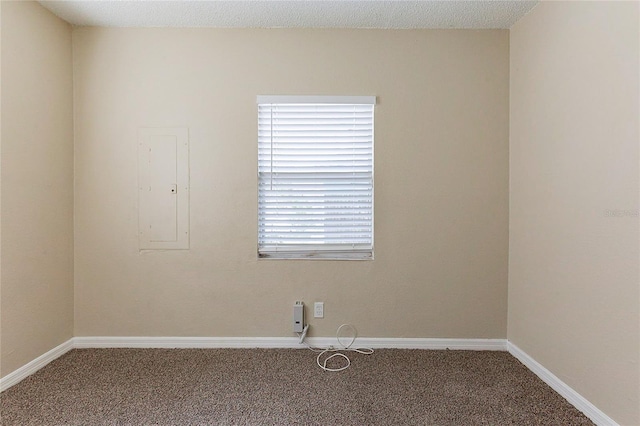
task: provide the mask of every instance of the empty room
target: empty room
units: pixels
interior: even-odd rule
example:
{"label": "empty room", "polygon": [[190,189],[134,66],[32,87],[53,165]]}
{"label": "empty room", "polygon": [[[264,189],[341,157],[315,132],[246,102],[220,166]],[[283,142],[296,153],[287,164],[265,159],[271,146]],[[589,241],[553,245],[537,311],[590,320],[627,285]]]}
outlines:
{"label": "empty room", "polygon": [[0,425],[640,425],[640,2],[634,1],[1,1]]}

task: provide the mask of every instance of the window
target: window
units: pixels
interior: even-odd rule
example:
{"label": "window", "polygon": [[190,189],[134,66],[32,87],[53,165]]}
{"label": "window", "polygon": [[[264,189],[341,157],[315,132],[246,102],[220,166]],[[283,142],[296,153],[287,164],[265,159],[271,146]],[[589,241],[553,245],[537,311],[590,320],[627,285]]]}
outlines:
{"label": "window", "polygon": [[260,258],[373,259],[373,122],[375,96],[336,97],[314,96],[258,96],[258,216],[258,254]]}

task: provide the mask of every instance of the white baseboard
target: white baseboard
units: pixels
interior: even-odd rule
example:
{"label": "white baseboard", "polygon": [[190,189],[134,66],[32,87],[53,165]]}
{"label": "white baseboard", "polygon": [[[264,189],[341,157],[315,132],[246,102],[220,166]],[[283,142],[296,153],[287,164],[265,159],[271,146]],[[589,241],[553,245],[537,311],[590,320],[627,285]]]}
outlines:
{"label": "white baseboard", "polygon": [[[296,337],[154,337],[74,337],[74,348],[304,348]],[[362,338],[358,337],[353,346],[377,349],[386,348],[411,349],[429,349],[440,350],[444,349],[459,350],[484,350],[507,351],[507,343],[505,339],[444,339],[422,338]],[[336,337],[311,337],[305,340],[312,346],[325,347],[330,345],[337,346]],[[347,343],[349,339],[345,339]]]}
{"label": "white baseboard", "polygon": [[[374,349],[378,348],[403,349],[446,350],[444,349],[457,350],[478,350],[501,351],[506,351],[507,347],[507,343],[506,339],[461,339],[417,338],[358,338],[355,343],[356,346],[368,347]],[[335,345],[335,338],[333,338],[331,344]]]}
{"label": "white baseboard", "polygon": [[273,338],[263,337],[231,337],[126,337],[99,336],[95,337],[74,337],[74,348],[82,349],[87,348],[296,348],[300,346],[297,338],[293,338],[277,337]]}
{"label": "white baseboard", "polygon": [[45,366],[74,348],[74,339],[72,338],[54,348],[4,377],[0,378],[0,392],[5,390],[16,384]]}
{"label": "white baseboard", "polygon": [[553,389],[575,407],[583,413],[598,426],[618,426],[618,424],[585,398],[536,361],[530,356],[512,343],[508,341],[507,346],[508,352],[516,358]]}

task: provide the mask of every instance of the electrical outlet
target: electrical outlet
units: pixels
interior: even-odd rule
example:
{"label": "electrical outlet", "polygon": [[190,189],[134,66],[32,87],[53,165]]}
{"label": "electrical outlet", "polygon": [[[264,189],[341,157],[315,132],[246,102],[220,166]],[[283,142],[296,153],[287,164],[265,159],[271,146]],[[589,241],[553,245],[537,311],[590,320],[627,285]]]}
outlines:
{"label": "electrical outlet", "polygon": [[315,302],[314,307],[314,317],[317,318],[323,318],[324,316],[324,302]]}

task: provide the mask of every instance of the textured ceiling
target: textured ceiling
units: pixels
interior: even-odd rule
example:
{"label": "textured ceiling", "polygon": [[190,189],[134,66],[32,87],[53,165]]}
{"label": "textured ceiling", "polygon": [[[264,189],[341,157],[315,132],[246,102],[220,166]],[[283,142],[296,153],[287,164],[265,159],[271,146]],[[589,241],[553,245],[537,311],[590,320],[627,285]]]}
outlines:
{"label": "textured ceiling", "polygon": [[39,1],[42,5],[71,24],[83,26],[130,27],[179,27],[264,28],[282,27],[297,28],[468,28],[487,29],[508,28],[533,7],[538,1],[458,1],[452,0],[430,1],[417,1],[337,0],[327,1],[310,0],[214,1],[162,1],[140,0],[136,1],[116,0],[107,1],[103,0]]}

